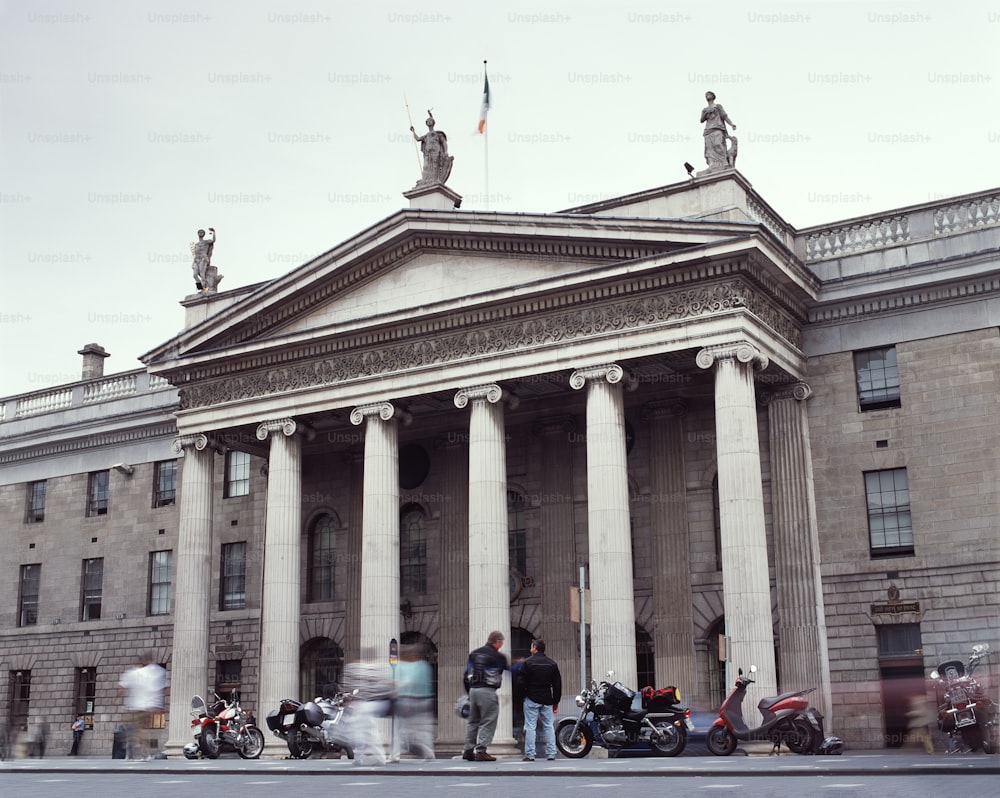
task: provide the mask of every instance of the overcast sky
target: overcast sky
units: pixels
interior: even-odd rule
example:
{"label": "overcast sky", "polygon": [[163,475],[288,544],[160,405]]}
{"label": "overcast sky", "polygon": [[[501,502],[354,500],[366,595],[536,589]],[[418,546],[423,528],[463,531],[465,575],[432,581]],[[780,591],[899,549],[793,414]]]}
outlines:
{"label": "overcast sky", "polygon": [[[173,336],[184,322],[179,301],[192,292],[190,244],[199,226],[219,231],[213,262],[225,276],[221,291],[277,277],[409,204],[401,195],[419,176],[406,105],[419,132],[430,107],[456,161],[448,185],[464,197],[463,210],[546,212],[684,180],[684,161],[704,169],[700,112],[711,89],[739,127],[739,169],[780,215],[799,228],[999,186],[1000,2],[545,2],[353,2],[246,0],[77,2],[3,0],[0,27],[0,342],[0,398],[80,379],[80,348],[93,341],[109,350],[108,373],[140,368],[138,357]],[[475,135],[486,59],[493,97],[486,138]]]}

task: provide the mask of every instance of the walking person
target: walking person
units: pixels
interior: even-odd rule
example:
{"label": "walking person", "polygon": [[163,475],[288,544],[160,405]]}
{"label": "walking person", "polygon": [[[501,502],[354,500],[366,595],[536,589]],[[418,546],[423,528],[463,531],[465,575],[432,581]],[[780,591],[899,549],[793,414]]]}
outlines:
{"label": "walking person", "polygon": [[400,647],[400,660],[396,669],[396,696],[394,702],[395,729],[391,745],[390,762],[399,762],[402,754],[409,752],[425,761],[435,760],[434,743],[434,701],[433,670],[424,653],[423,647],[417,643]]}
{"label": "walking person", "polygon": [[470,761],[495,761],[496,757],[489,754],[486,749],[493,739],[499,714],[499,703],[497,691],[501,685],[503,671],[510,669],[506,656],[499,651],[505,640],[503,633],[492,630],[485,645],[472,651],[469,655],[464,676],[465,685],[468,689],[470,709],[462,759]]}
{"label": "walking person", "polygon": [[152,653],[147,651],[141,654],[138,659],[138,666],[127,671],[119,683],[119,694],[125,694],[125,704],[129,715],[127,749],[126,759],[150,759],[154,750],[158,751],[158,744],[155,738],[144,739],[141,734],[150,734],[151,722],[154,715],[163,711],[164,705],[164,692],[166,685],[166,672],[164,668],[153,661]]}
{"label": "walking person", "polygon": [[557,663],[545,654],[545,640],[537,639],[532,642],[530,649],[532,655],[525,659],[518,671],[518,680],[524,696],[523,702],[524,720],[524,752],[523,761],[534,761],[536,752],[537,724],[540,718],[545,744],[545,755],[548,760],[555,760],[556,750],[554,728],[554,714],[558,712],[558,704],[561,698],[562,685],[560,672]]}
{"label": "walking person", "polygon": [[78,714],[71,726],[73,742],[69,754],[71,756],[77,756],[79,751],[79,747],[85,728],[84,715]]}

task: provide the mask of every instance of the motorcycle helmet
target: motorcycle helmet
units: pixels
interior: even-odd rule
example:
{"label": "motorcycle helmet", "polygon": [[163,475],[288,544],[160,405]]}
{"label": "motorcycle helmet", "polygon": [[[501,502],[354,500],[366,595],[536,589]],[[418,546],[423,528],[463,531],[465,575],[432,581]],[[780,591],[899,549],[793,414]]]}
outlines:
{"label": "motorcycle helmet", "polygon": [[182,748],[184,757],[190,760],[201,758],[201,753],[198,744],[194,742],[190,742]]}
{"label": "motorcycle helmet", "polygon": [[462,718],[467,720],[470,713],[470,704],[468,695],[461,695],[455,703],[454,707],[457,714]]}
{"label": "motorcycle helmet", "polygon": [[838,737],[832,736],[824,739],[819,748],[818,753],[821,755],[839,755],[843,753],[844,747],[844,742]]}

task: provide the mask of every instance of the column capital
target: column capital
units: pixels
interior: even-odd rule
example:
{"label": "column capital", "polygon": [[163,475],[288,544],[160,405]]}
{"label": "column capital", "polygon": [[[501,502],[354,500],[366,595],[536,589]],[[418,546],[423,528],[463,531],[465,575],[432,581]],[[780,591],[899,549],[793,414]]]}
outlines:
{"label": "column capital", "polygon": [[661,400],[648,403],[642,406],[641,417],[647,421],[655,419],[682,417],[687,414],[687,403],[682,400]]}
{"label": "column capital", "polygon": [[588,381],[596,381],[605,380],[612,385],[624,381],[626,386],[629,390],[634,390],[638,384],[634,376],[624,370],[620,365],[612,363],[581,368],[572,372],[569,380],[571,388],[578,390],[584,387]]}
{"label": "column capital", "polygon": [[769,360],[758,348],[747,342],[734,342],[734,343],[704,348],[697,353],[696,364],[703,369],[709,369],[719,360],[732,359],[745,364],[749,363],[758,370],[764,370],[769,364]]}
{"label": "column capital", "polygon": [[761,392],[759,400],[762,405],[768,405],[775,401],[793,399],[801,402],[809,399],[813,394],[811,387],[806,383],[802,381],[798,381],[776,390],[770,390]]}
{"label": "column capital", "polygon": [[264,421],[257,427],[256,436],[258,440],[263,441],[267,439],[271,433],[281,432],[287,437],[291,437],[297,433],[299,433],[308,440],[312,440],[315,436],[315,431],[305,425],[290,418],[284,418]]}
{"label": "column capital", "polygon": [[193,449],[197,451],[202,451],[207,448],[217,453],[223,453],[224,447],[215,437],[200,433],[194,434],[178,436],[172,443],[172,451],[176,454],[180,454],[186,449]]}
{"label": "column capital", "polygon": [[404,425],[408,425],[412,419],[411,415],[396,407],[390,402],[378,402],[355,407],[350,413],[350,420],[353,425],[359,426],[368,418],[376,416],[383,421],[388,421],[395,417],[399,419]]}
{"label": "column capital", "polygon": [[503,400],[506,406],[513,410],[519,403],[518,397],[502,388],[498,384],[493,383],[463,388],[457,391],[454,398],[454,403],[457,408],[462,409],[466,407],[470,400],[484,400],[491,404],[495,404]]}

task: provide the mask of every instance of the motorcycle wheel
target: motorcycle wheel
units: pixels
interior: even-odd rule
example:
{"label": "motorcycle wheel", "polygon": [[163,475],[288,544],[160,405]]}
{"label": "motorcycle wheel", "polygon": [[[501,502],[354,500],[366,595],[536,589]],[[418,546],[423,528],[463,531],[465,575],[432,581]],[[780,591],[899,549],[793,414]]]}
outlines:
{"label": "motorcycle wheel", "polygon": [[212,759],[217,759],[221,753],[222,743],[217,733],[217,729],[213,726],[208,726],[203,729],[199,739],[199,747],[205,757]]}
{"label": "motorcycle wheel", "polygon": [[725,726],[713,726],[709,731],[706,737],[706,746],[711,753],[718,756],[727,756],[733,753],[737,745],[737,740]]}
{"label": "motorcycle wheel", "polygon": [[650,747],[654,753],[660,756],[674,757],[680,754],[686,746],[687,740],[687,732],[668,721],[661,721],[654,724],[660,736],[659,740],[651,738],[649,742]]}
{"label": "motorcycle wheel", "polygon": [[983,731],[978,724],[974,724],[961,728],[960,733],[963,743],[970,751],[974,751],[981,747],[985,750],[989,743],[984,740]]}
{"label": "motorcycle wheel", "polygon": [[288,731],[287,743],[290,754],[293,758],[304,759],[309,757],[314,752],[314,742],[306,735],[298,729],[292,729]]}
{"label": "motorcycle wheel", "polygon": [[988,723],[982,727],[982,742],[983,752],[987,754],[997,754],[1000,750],[1000,727],[995,723]]}
{"label": "motorcycle wheel", "polygon": [[582,726],[575,733],[576,719],[565,719],[558,724],[555,735],[556,746],[562,754],[568,758],[582,758],[587,756],[592,749],[594,740],[592,731],[589,726]]}
{"label": "motorcycle wheel", "polygon": [[810,754],[814,752],[816,745],[814,730],[809,722],[800,718],[796,718],[780,726],[781,738],[792,753],[799,754]]}
{"label": "motorcycle wheel", "polygon": [[259,757],[264,748],[265,742],[263,733],[257,727],[249,727],[244,730],[245,738],[242,745],[238,750],[239,756],[244,759],[255,759]]}

